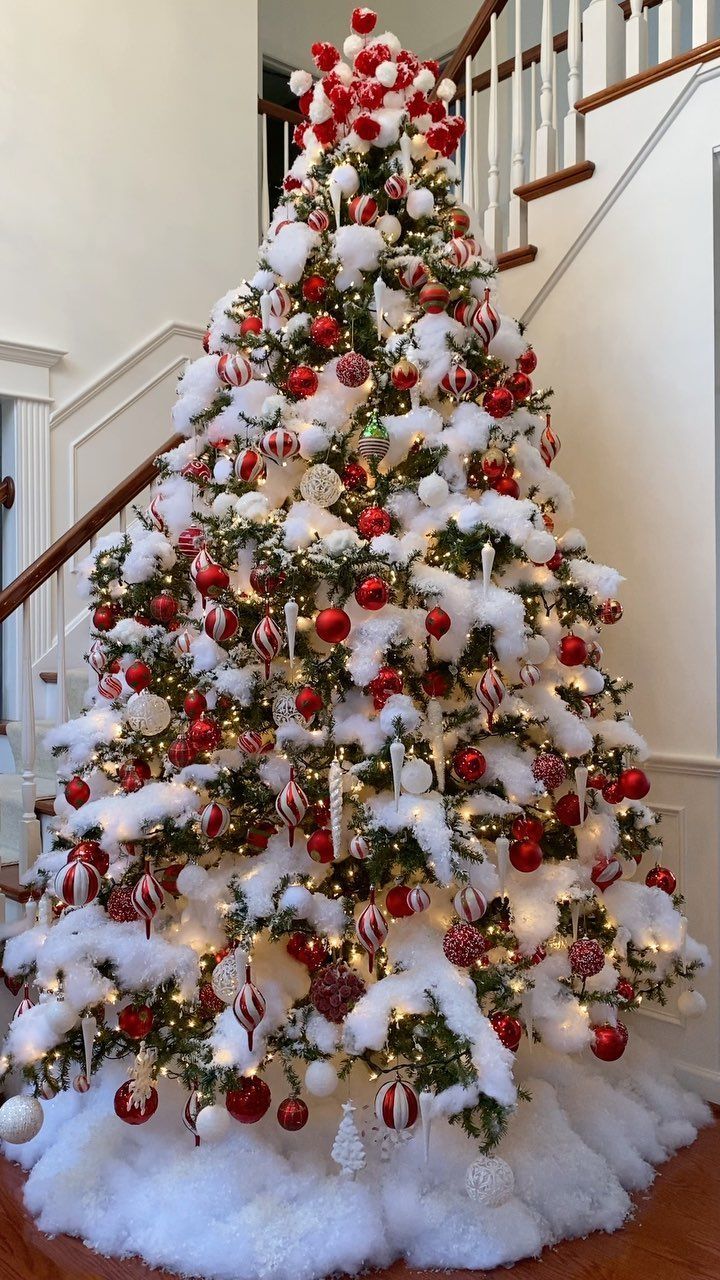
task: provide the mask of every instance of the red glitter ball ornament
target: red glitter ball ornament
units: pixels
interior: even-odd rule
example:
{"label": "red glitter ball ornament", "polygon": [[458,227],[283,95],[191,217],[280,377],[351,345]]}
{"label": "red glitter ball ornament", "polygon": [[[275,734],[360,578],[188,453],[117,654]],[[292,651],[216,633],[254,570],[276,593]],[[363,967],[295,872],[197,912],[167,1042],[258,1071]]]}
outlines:
{"label": "red glitter ball ornament", "polygon": [[196,751],[203,752],[214,750],[219,745],[222,736],[220,728],[216,721],[211,717],[203,715],[191,724],[188,735],[191,744]]}
{"label": "red glitter ball ornament", "polygon": [[557,655],[560,663],[568,667],[580,666],[584,664],[587,658],[587,647],[585,643],[580,637],[570,634],[563,637],[558,644]]}
{"label": "red glitter ball ornament", "polygon": [[443,950],[446,957],[450,962],[460,967],[468,968],[480,960],[487,950],[487,943],[483,934],[471,924],[465,923],[455,923],[449,927],[443,938]]}
{"label": "red glitter ball ornament", "polygon": [[299,399],[305,399],[314,395],[318,387],[318,376],[310,366],[304,365],[298,365],[290,371],[287,380],[287,388],[291,395]]}
{"label": "red glitter ball ornament", "polygon": [[500,419],[512,413],[515,407],[514,397],[508,387],[497,387],[487,391],[483,398],[483,407],[493,418]]}
{"label": "red glitter ball ornament", "polygon": [[128,1081],[117,1090],[114,1099],[114,1106],[115,1114],[126,1123],[133,1125],[140,1125],[146,1122],[154,1115],[157,1110],[159,1098],[157,1090],[152,1087],[148,1098],[142,1103],[133,1102],[133,1083]]}
{"label": "red glitter ball ornament", "polygon": [[402,692],[403,686],[402,676],[397,671],[390,667],[381,667],[376,677],[369,682],[368,689],[372,696],[375,709],[380,710],[384,707],[389,697]]}
{"label": "red glitter ball ornament", "polygon": [[153,1009],[146,1005],[137,1006],[131,1005],[123,1009],[118,1016],[118,1026],[121,1032],[132,1039],[144,1039],[151,1031],[154,1021]]}
{"label": "red glitter ball ornament", "polygon": [[319,638],[327,643],[334,644],[340,643],[348,636],[351,629],[351,619],[343,609],[337,607],[324,609],[319,612],[315,620],[315,628]]}
{"label": "red glitter ball ornament", "polygon": [[328,283],[326,279],[320,275],[314,274],[303,281],[302,288],[302,293],[305,300],[316,303],[322,301],[328,289]]}
{"label": "red glitter ball ornament", "polygon": [[359,492],[363,491],[367,488],[368,478],[367,472],[361,464],[356,462],[349,462],[346,466],[341,474],[341,479],[346,490],[350,492]]}
{"label": "red glitter ball ornament", "polygon": [[517,364],[520,371],[527,375],[532,374],[536,368],[538,363],[536,354],[532,348],[528,348],[518,359]]}
{"label": "red glitter ball ornament", "polygon": [[621,784],[619,780],[612,780],[607,782],[602,789],[602,795],[604,800],[608,803],[614,805],[620,804],[625,798],[624,792]]}
{"label": "red glitter ball ornament", "polygon": [[452,769],[459,779],[469,784],[477,782],[485,773],[487,766],[485,757],[480,750],[474,747],[466,746],[455,751],[452,758]]}
{"label": "red glitter ball ornament", "polygon": [[632,800],[641,800],[647,795],[650,789],[650,781],[643,770],[636,768],[631,768],[623,771],[620,776],[619,783],[622,789],[624,798]]}
{"label": "red glitter ball ornament", "polygon": [[391,516],[380,507],[368,507],[363,510],[358,518],[358,531],[363,538],[369,539],[381,536],[389,532],[391,528]]}
{"label": "red glitter ball ornament", "polygon": [[134,692],[140,692],[147,688],[152,682],[152,671],[144,662],[138,661],[129,665],[125,672],[125,681]]}
{"label": "red glitter ball ornament", "polygon": [[300,1131],[307,1123],[309,1112],[306,1104],[301,1098],[291,1097],[283,1100],[278,1106],[277,1115],[278,1122],[283,1129],[290,1132]]}
{"label": "red glitter ball ornament", "polygon": [[91,792],[89,786],[85,780],[77,776],[73,776],[67,783],[64,788],[64,794],[66,801],[75,809],[79,809],[89,800]]}
{"label": "red glitter ball ornament", "polygon": [[256,1075],[248,1077],[240,1077],[236,1088],[229,1090],[226,1096],[226,1107],[228,1111],[235,1119],[244,1124],[250,1124],[258,1122],[268,1111],[271,1100],[271,1092],[266,1082]]}
{"label": "red glitter ball ornament", "polygon": [[377,611],[383,608],[390,598],[390,589],[383,579],[377,576],[370,576],[357,586],[354,595],[359,606],[368,611]]}
{"label": "red glitter ball ornament", "polygon": [[522,1038],[522,1023],[512,1015],[502,1012],[497,1012],[490,1017],[490,1022],[494,1030],[504,1047],[516,1053]]}
{"label": "red glitter ball ornament", "polygon": [[286,574],[282,571],[275,572],[266,564],[261,563],[253,567],[249,576],[250,585],[257,594],[265,598],[272,597],[279,591],[286,581]]}
{"label": "red glitter ball ornament", "polygon": [[626,1026],[619,1021],[616,1025],[604,1024],[592,1028],[593,1040],[590,1046],[592,1051],[597,1058],[606,1062],[615,1061],[621,1057],[625,1050],[628,1040],[628,1031]]}
{"label": "red glitter ball ornament", "polygon": [[291,934],[286,945],[286,949],[289,955],[300,963],[304,964],[310,973],[313,973],[323,965],[328,958],[328,951],[320,938],[299,932]]}
{"label": "red glitter ball ornament", "polygon": [[441,607],[435,607],[426,614],[425,626],[428,633],[434,638],[438,640],[442,638],[450,629],[452,624],[449,616]]}
{"label": "red glitter ball ornament", "polygon": [[132,793],[141,789],[145,782],[151,778],[152,774],[150,766],[144,760],[136,759],[130,762],[123,763],[118,770],[118,779],[125,793]]}
{"label": "red glitter ball ornament", "polygon": [[101,876],[105,875],[109,867],[109,855],[96,840],[82,840],[67,855],[68,862],[80,861],[91,864]]}
{"label": "red glitter ball ornament", "polygon": [[532,772],[535,779],[543,784],[548,791],[553,791],[562,785],[567,780],[567,769],[562,759],[554,753],[548,752],[541,752],[536,757],[532,765]]}
{"label": "red glitter ball ornament", "polygon": [[331,349],[338,341],[342,332],[341,326],[333,317],[324,315],[315,318],[310,327],[310,336],[313,342],[324,349]]}
{"label": "red glitter ball ornament", "polygon": [[585,978],[597,975],[603,968],[605,964],[605,955],[602,947],[597,940],[584,937],[577,940],[570,946],[568,953],[570,965],[573,974]]}
{"label": "red glitter ball ornament", "polygon": [[204,983],[200,985],[199,994],[199,1002],[204,1014],[208,1017],[214,1017],[218,1014],[224,1011],[227,1006],[215,993],[210,983]]}
{"label": "red glitter ball ornament", "polygon": [[363,385],[370,375],[370,365],[367,359],[361,354],[351,350],[339,358],[336,367],[336,376],[343,385],[349,388],[357,388]]}
{"label": "red glitter ball ornament", "polygon": [[647,874],[645,880],[645,884],[649,887],[657,887],[669,895],[675,894],[676,886],[676,878],[670,869],[656,864]]}
{"label": "red glitter ball ornament", "polygon": [[564,825],[571,827],[579,826],[587,815],[587,806],[583,806],[583,815],[581,819],[579,798],[576,793],[570,792],[559,798],[555,805],[555,810],[558,820]]}
{"label": "red glitter ball ornament", "polygon": [[625,1004],[629,1004],[635,1000],[635,990],[632,983],[625,979],[620,979],[617,984],[615,990],[619,1000]]}
{"label": "red glitter ball ornament", "polygon": [[132,922],[139,918],[132,902],[132,888],[124,886],[115,886],[109,896],[106,909],[109,917],[116,922]]}
{"label": "red glitter ball ornament", "polygon": [[524,839],[511,842],[509,853],[509,859],[512,866],[517,870],[524,873],[531,873],[538,869],[543,860],[543,854],[541,846],[536,841]]}

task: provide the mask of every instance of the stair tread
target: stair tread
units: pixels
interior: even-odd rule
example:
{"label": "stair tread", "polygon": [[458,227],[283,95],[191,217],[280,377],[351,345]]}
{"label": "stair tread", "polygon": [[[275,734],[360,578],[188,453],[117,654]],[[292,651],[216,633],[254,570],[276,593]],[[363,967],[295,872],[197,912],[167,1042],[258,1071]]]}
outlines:
{"label": "stair tread", "polygon": [[[58,676],[57,671],[44,671],[40,673],[40,680],[46,684],[57,684]],[[66,681],[75,677],[84,676],[86,673],[86,668],[82,667],[80,668],[71,668],[66,671]]]}
{"label": "stair tread", "polygon": [[575,165],[561,169],[545,177],[539,178],[514,188],[514,195],[526,201],[531,201],[545,195],[553,193],[591,178],[595,171],[595,164],[590,161],[584,161]]}

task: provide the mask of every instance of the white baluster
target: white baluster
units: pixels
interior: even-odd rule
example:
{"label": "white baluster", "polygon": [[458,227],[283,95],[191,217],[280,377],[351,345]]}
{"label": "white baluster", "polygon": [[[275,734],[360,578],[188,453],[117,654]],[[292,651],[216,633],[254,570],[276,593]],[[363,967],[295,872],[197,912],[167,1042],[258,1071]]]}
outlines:
{"label": "white baluster", "polygon": [[501,222],[499,200],[500,181],[499,176],[498,76],[497,29],[497,19],[494,13],[491,19],[491,77],[489,93],[488,122],[488,204],[484,220],[484,232],[486,241],[493,252],[499,252],[501,248]]}
{"label": "white baluster", "polygon": [[558,85],[557,70],[558,64],[557,55],[553,47],[552,58],[552,123],[557,139],[558,131]]}
{"label": "white baluster", "polygon": [[694,48],[713,40],[716,34],[716,0],[693,0],[692,13],[692,47]]}
{"label": "white baluster", "polygon": [[552,21],[552,0],[543,0],[541,39],[541,63],[540,126],[537,132],[536,159],[537,178],[542,178],[554,173],[557,167],[557,139],[553,124],[553,44]]}
{"label": "white baluster", "polygon": [[575,105],[581,95],[580,61],[581,53],[581,11],[580,0],[570,0],[568,19],[568,84],[567,88],[568,110],[564,122],[564,166],[570,167],[585,160],[584,145],[584,119],[575,109]]}
{"label": "white baluster", "polygon": [[40,826],[35,813],[36,793],[35,767],[36,749],[35,715],[33,687],[32,652],[31,597],[23,602],[22,629],[23,650],[22,661],[21,736],[22,776],[21,793],[23,810],[19,853],[18,858],[20,875],[24,873],[40,854]]}
{"label": "white baluster", "polygon": [[635,75],[647,68],[648,60],[648,37],[647,16],[643,9],[643,0],[630,0],[631,6],[631,12],[626,24],[626,51],[625,70],[626,78]]}
{"label": "white baluster", "polygon": [[527,203],[514,194],[516,188],[523,185],[525,178],[523,119],[522,15],[522,0],[515,0],[515,45],[514,68],[511,84],[512,100],[511,189],[509,209],[509,225],[508,248],[513,249],[527,244]]}
{"label": "white baluster", "polygon": [[478,210],[482,204],[482,181],[479,149],[480,131],[480,113],[481,95],[475,91],[473,95],[473,136],[475,143],[475,149],[473,159],[473,207]]}
{"label": "white baluster", "polygon": [[64,724],[68,717],[66,678],[67,671],[66,664],[65,607],[65,591],[64,566],[61,566],[56,575],[57,677],[57,685],[56,724]]}
{"label": "white baluster", "polygon": [[262,114],[261,119],[261,232],[264,237],[270,224],[270,181],[268,167],[268,117]]}
{"label": "white baluster", "polygon": [[589,96],[624,78],[624,57],[625,25],[623,13],[616,0],[592,0],[583,15],[582,23],[583,31],[582,41],[583,95]]}
{"label": "white baluster", "polygon": [[662,0],[658,13],[658,62],[666,61],[676,56],[680,49],[680,11],[679,0]]}
{"label": "white baluster", "polygon": [[533,62],[530,68],[530,101],[531,105],[530,118],[530,145],[529,168],[529,181],[533,181],[536,177],[537,108],[537,64]]}
{"label": "white baluster", "polygon": [[127,532],[127,507],[122,507],[119,513],[119,531],[124,534]]}
{"label": "white baluster", "polygon": [[283,125],[283,176],[288,173],[290,166],[290,139],[289,122],[284,120]]}
{"label": "white baluster", "polygon": [[473,134],[472,101],[472,58],[468,56],[465,61],[465,117],[466,123],[462,195],[463,203],[472,204],[474,188],[473,170],[474,166],[474,150],[475,140]]}

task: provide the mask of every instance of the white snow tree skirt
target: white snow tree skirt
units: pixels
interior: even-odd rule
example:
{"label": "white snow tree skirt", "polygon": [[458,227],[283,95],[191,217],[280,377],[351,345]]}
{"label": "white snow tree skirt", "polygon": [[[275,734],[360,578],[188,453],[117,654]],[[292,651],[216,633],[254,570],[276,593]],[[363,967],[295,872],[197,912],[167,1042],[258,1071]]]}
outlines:
{"label": "white snow tree skirt", "polygon": [[[300,1135],[280,1130],[272,1108],[261,1123],[246,1128],[234,1122],[225,1141],[196,1149],[180,1118],[184,1099],[178,1088],[164,1081],[158,1114],[139,1130],[120,1123],[113,1113],[113,1096],[122,1072],[109,1067],[85,1095],[70,1090],[43,1104],[46,1121],[38,1137],[21,1149],[6,1147],[4,1152],[30,1170],[25,1191],[26,1204],[46,1234],[70,1233],[104,1255],[140,1256],[152,1265],[209,1280],[315,1280],[335,1272],[355,1273],[403,1258],[414,1268],[490,1268],[540,1253],[543,1247],[596,1230],[616,1231],[633,1209],[629,1193],[649,1187],[658,1166],[680,1147],[689,1144],[711,1117],[706,1105],[681,1085],[636,1033],[622,1061],[608,1066],[560,1057],[538,1047],[521,1049],[520,1075],[533,1100],[520,1103],[499,1153],[515,1172],[515,1196],[499,1208],[488,1209],[467,1197],[464,1175],[478,1151],[460,1130],[439,1119],[432,1126],[429,1161],[425,1163],[421,1130],[387,1150],[373,1116],[371,1101],[352,1080],[357,1122],[367,1153],[367,1168],[353,1181],[341,1176],[329,1156],[343,1098],[313,1099],[309,1123]],[[284,1096],[279,1080],[273,1097]]]}

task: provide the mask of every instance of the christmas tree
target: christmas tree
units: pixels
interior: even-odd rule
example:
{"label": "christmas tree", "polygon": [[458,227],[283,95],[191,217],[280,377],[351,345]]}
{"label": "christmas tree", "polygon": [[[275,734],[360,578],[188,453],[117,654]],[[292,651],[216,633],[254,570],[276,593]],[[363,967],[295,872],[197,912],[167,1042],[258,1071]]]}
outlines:
{"label": "christmas tree", "polygon": [[[294,1133],[323,1105],[337,1130],[342,1089],[371,1089],[378,1124],[396,1132],[446,1119],[465,1130],[470,1194],[496,1206],[512,1193],[512,1169],[492,1154],[519,1102],[514,1058],[519,1046],[613,1064],[626,1051],[628,1011],[690,981],[707,957],[688,933],[647,798],[646,747],[624,707],[628,685],[604,668],[601,635],[621,619],[617,572],[590,559],[582,533],[571,526],[571,494],[553,466],[560,444],[526,335],[499,309],[495,263],[483,246],[476,214],[460,202],[456,161],[464,120],[449,109],[455,87],[387,34],[375,36],[375,14],[358,8],[344,50],[313,45],[319,76],[292,74],[305,122],[295,129],[296,158],[260,252],[258,271],[216,304],[201,355],[183,374],[173,417],[186,442],[160,459],[157,493],[129,532],[103,537],[85,567],[93,633],[88,660],[95,674],[84,715],[50,735],[63,780],[53,845],[32,873],[42,900],[39,922],[6,945],[4,969],[36,989],[8,1031],[4,1067],[20,1070],[51,1111],[71,1084],[91,1099],[118,1057],[131,1081],[116,1088],[114,1123],[144,1124],[163,1109],[164,1075],[181,1080],[187,1100],[181,1119],[202,1145],[265,1116],[274,1100],[279,1126]],[[333,1157],[353,1172],[365,1163],[348,1103]],[[703,999],[685,990],[686,1012]],[[14,1139],[10,1112],[0,1130]]]}

